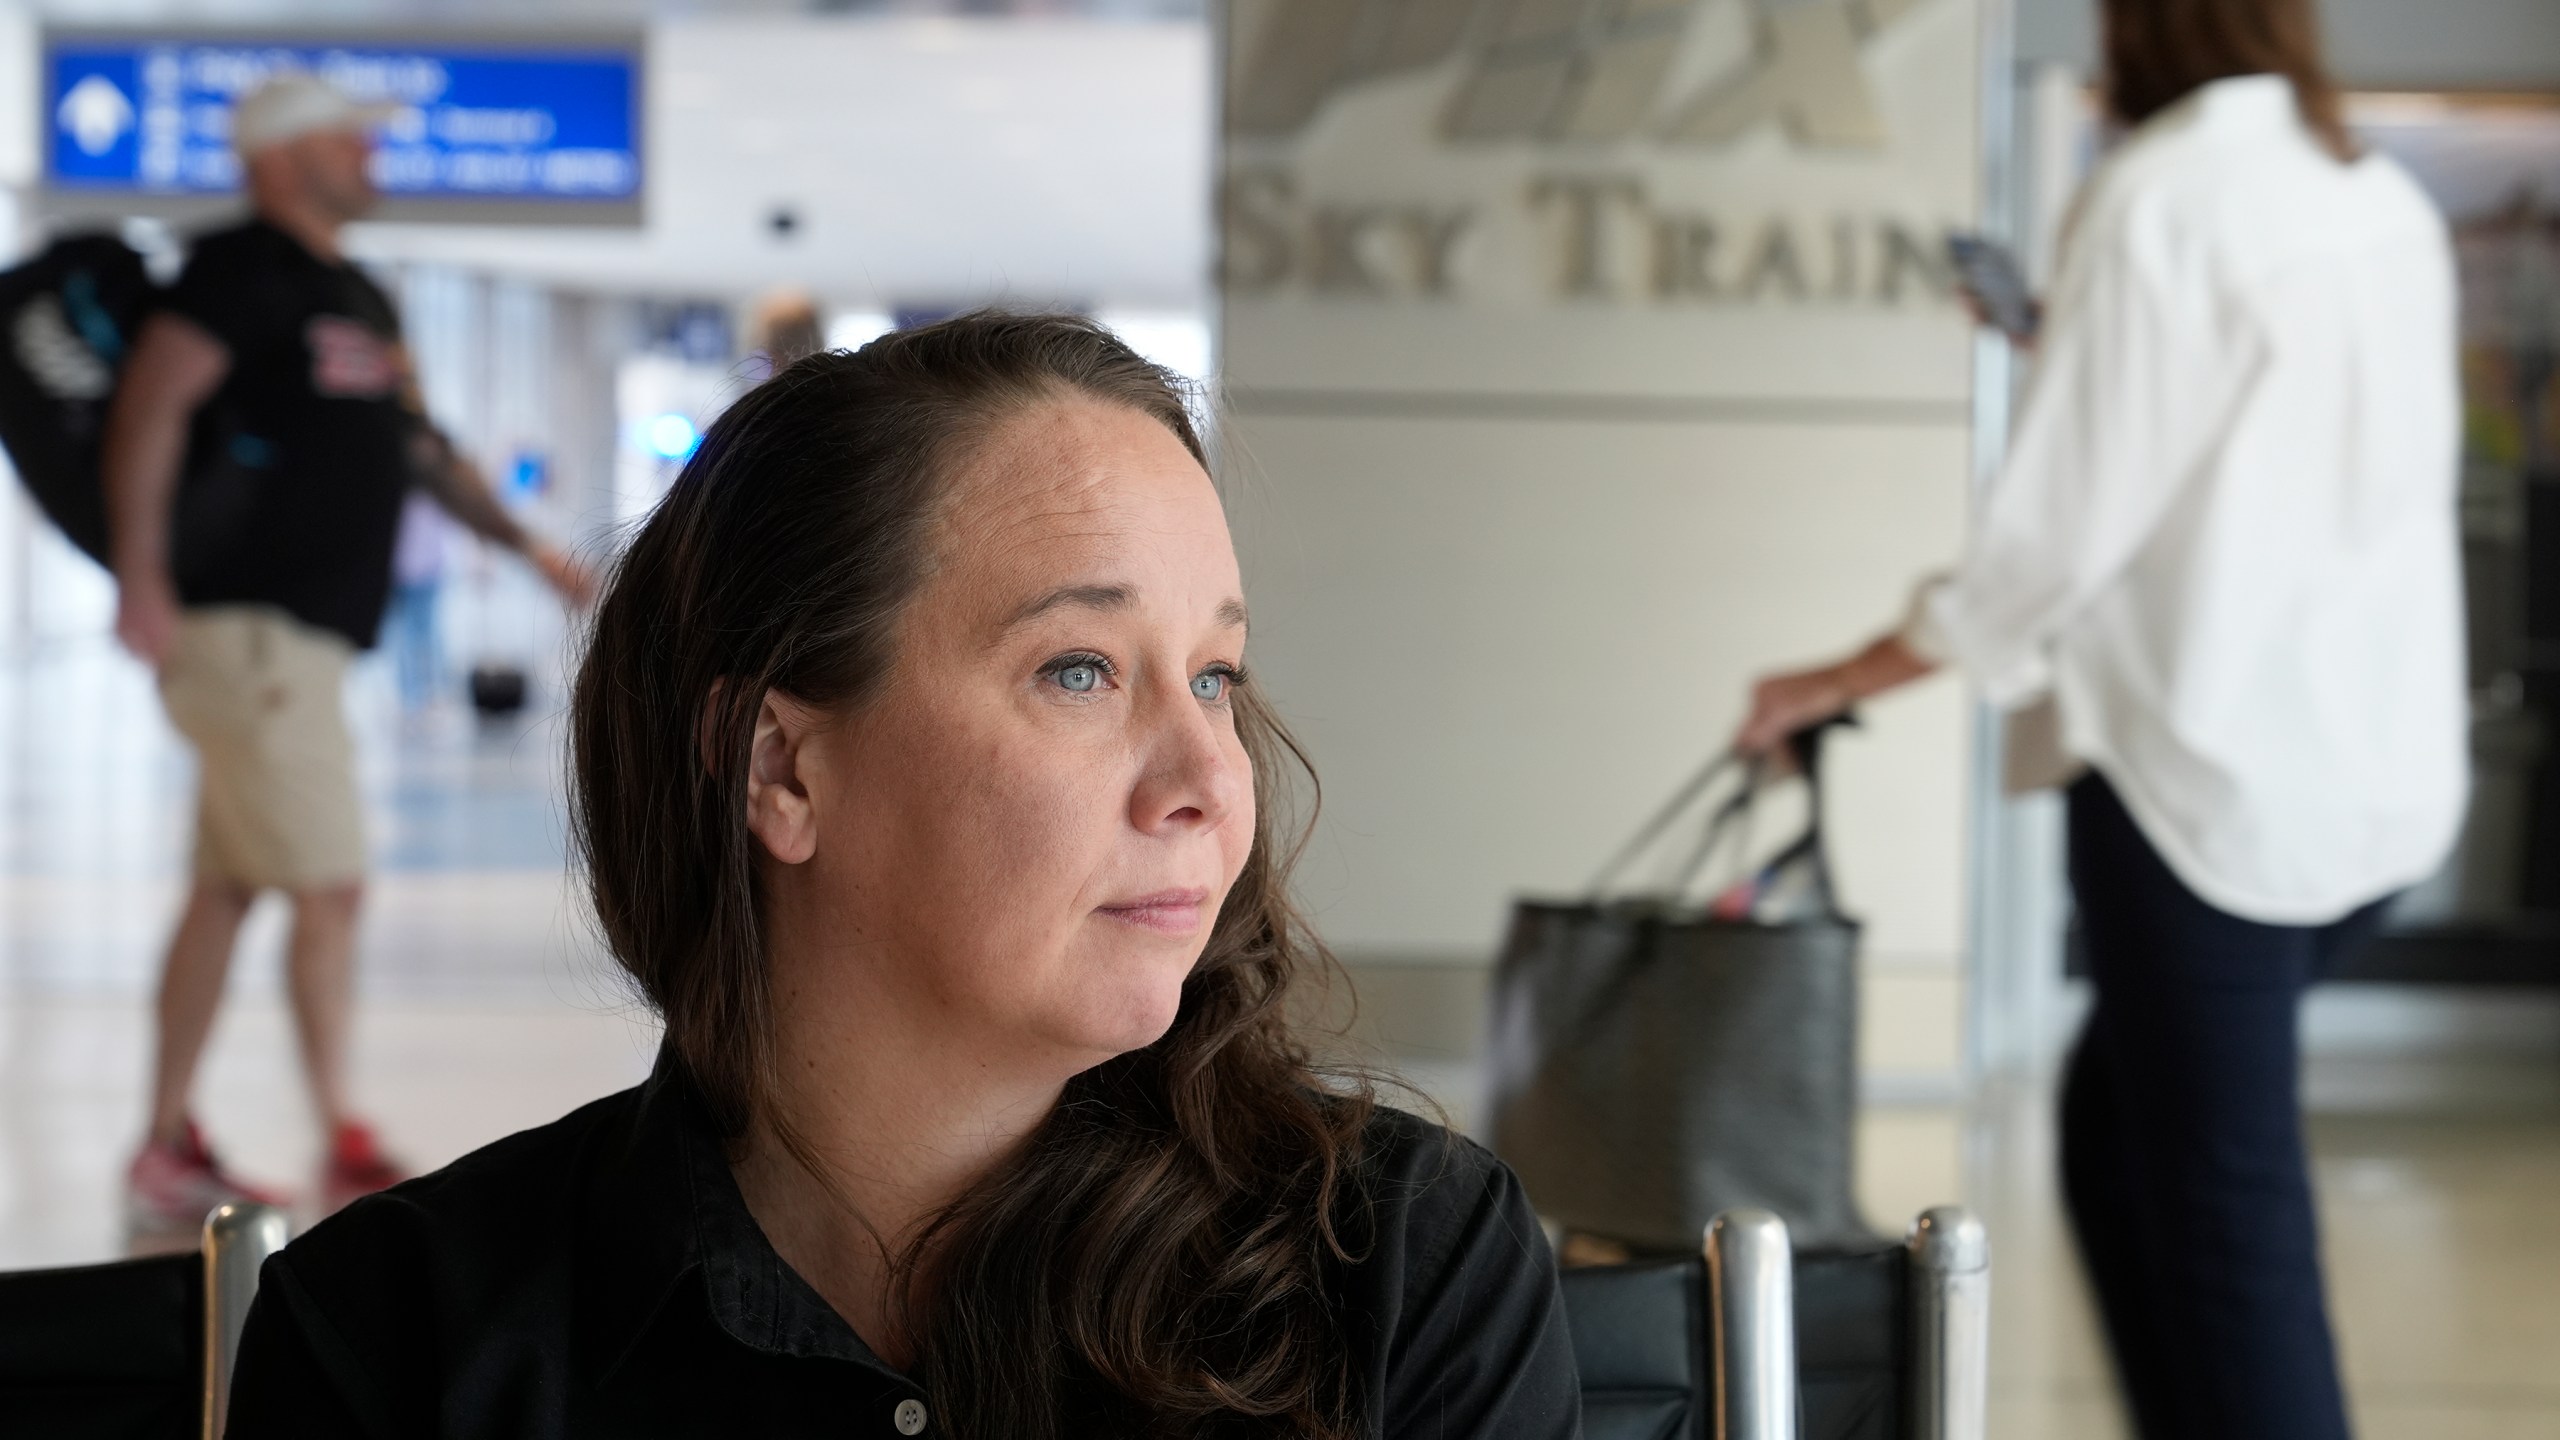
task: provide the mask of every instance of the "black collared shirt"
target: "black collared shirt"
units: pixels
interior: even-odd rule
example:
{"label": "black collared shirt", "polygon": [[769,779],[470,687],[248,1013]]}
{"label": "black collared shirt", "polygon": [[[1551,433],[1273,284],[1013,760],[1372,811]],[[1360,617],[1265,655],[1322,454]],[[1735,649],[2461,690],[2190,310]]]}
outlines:
{"label": "black collared shirt", "polygon": [[[236,1440],[270,1437],[937,1436],[932,1396],[871,1353],[847,1323],[774,1250],[744,1204],[720,1145],[691,1089],[665,1064],[651,1080],[346,1209],[268,1261],[238,1356],[228,1434]],[[1412,1116],[1381,1106],[1370,1128],[1359,1205],[1367,1255],[1342,1271],[1338,1297],[1369,1406],[1370,1433],[1385,1440],[1548,1440],[1579,1435],[1578,1387],[1549,1249],[1514,1176],[1482,1148]]]}

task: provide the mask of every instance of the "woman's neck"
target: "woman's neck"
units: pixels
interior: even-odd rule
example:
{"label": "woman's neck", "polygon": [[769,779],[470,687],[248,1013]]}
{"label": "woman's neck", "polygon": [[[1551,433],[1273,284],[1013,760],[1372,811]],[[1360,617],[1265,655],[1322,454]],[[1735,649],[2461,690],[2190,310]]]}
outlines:
{"label": "woman's neck", "polygon": [[[749,1209],[780,1256],[827,1300],[883,1359],[899,1366],[911,1362],[913,1345],[899,1325],[895,1267],[932,1220],[1005,1158],[1049,1115],[1063,1087],[1063,1076],[1008,1067],[989,1047],[936,1031],[891,997],[849,997],[839,978],[823,1001],[786,983],[777,983],[776,1062],[782,1081],[770,1115],[758,1117],[733,1167]],[[777,955],[778,982],[793,969]],[[929,1278],[933,1256],[915,1257]]]}

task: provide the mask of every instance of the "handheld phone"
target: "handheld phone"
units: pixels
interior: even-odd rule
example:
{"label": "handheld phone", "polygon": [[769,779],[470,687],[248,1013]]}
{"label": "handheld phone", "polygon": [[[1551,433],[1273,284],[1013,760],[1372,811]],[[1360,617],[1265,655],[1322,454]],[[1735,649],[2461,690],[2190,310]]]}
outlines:
{"label": "handheld phone", "polygon": [[2034,339],[2040,322],[2040,308],[2029,289],[2014,254],[2002,245],[1978,235],[1956,232],[1946,236],[1947,253],[1961,288],[1973,299],[1988,322],[2015,342],[2024,343]]}

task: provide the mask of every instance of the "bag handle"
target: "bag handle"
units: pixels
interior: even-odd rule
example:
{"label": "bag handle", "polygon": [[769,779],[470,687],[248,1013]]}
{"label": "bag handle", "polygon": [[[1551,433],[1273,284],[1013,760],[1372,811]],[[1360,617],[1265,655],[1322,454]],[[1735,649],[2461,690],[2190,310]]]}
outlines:
{"label": "bag handle", "polygon": [[1753,807],[1767,778],[1767,765],[1763,757],[1748,758],[1738,789],[1711,816],[1697,842],[1670,881],[1667,893],[1674,896],[1685,895],[1723,847],[1728,836],[1734,837],[1737,862],[1748,858],[1750,850],[1750,823]]}
{"label": "bag handle", "polygon": [[[1648,850],[1731,769],[1743,767],[1742,784],[1710,813],[1700,838],[1679,869],[1669,893],[1685,894],[1736,824],[1746,822],[1766,776],[1764,762],[1729,751],[1713,756],[1595,873],[1586,890],[1590,901],[1597,904],[1633,861]],[[1820,758],[1823,733],[1835,727],[1857,724],[1854,716],[1844,714],[1791,733],[1784,742],[1808,788],[1807,822],[1804,831],[1757,869],[1757,881],[1762,886],[1793,867],[1806,867],[1817,899],[1825,914],[1839,914],[1823,828],[1824,798]]]}
{"label": "bag handle", "polygon": [[1823,829],[1825,798],[1820,768],[1823,733],[1835,727],[1856,725],[1854,715],[1843,714],[1790,734],[1785,742],[1807,786],[1807,820],[1804,832],[1762,866],[1758,876],[1762,885],[1798,864],[1805,867],[1811,879],[1814,896],[1824,915],[1836,917],[1840,912]]}
{"label": "bag handle", "polygon": [[[1594,875],[1586,888],[1589,896],[1596,902],[1635,858],[1644,853],[1729,770],[1745,763],[1741,755],[1728,751],[1715,755],[1676,792]],[[1747,783],[1713,813],[1708,823],[1708,837],[1700,849],[1711,849],[1715,838],[1740,809],[1747,809],[1751,788]]]}

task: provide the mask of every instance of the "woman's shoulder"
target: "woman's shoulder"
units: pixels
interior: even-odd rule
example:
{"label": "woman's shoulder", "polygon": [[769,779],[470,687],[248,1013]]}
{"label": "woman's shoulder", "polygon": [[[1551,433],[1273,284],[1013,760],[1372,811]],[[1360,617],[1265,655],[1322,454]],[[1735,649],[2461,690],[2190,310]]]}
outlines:
{"label": "woman's shoulder", "polygon": [[619,1148],[641,1105],[639,1089],[602,1098],[548,1124],[504,1137],[427,1174],[354,1202],[289,1243],[276,1262],[313,1301],[349,1320],[439,1294],[448,1306],[460,1292],[523,1284],[562,1263],[567,1238],[576,1235],[590,1186],[582,1180],[600,1150]]}
{"label": "woman's shoulder", "polygon": [[601,1146],[612,1147],[631,1131],[641,1106],[646,1086],[618,1092],[588,1103],[549,1123],[510,1134],[465,1154],[442,1167],[355,1202],[313,1230],[308,1239],[332,1230],[352,1231],[387,1222],[395,1213],[448,1222],[476,1218],[490,1209],[505,1209],[521,1222],[525,1206],[539,1206],[555,1196],[542,1182],[580,1164]]}
{"label": "woman's shoulder", "polygon": [[1553,1265],[1542,1229],[1516,1175],[1486,1147],[1440,1122],[1382,1103],[1373,1108],[1364,1127],[1360,1185],[1352,1202],[1361,1207],[1372,1250],[1367,1265],[1388,1263],[1408,1281],[1428,1287],[1443,1282],[1451,1271],[1518,1265],[1544,1275]]}
{"label": "woman's shoulder", "polygon": [[232,1434],[409,1433],[414,1416],[451,1374],[468,1369],[493,1346],[542,1357],[564,1356],[583,1251],[599,1210],[598,1193],[615,1173],[614,1156],[630,1154],[644,1092],[635,1090],[596,1101],[548,1125],[506,1137],[429,1174],[356,1201],[269,1258],[243,1334],[232,1402]]}
{"label": "woman's shoulder", "polygon": [[1508,1166],[1483,1146],[1431,1119],[1379,1104],[1365,1125],[1358,1220],[1342,1227],[1355,1257],[1347,1272],[1347,1312],[1377,1351],[1370,1403],[1381,1433],[1561,1437],[1577,1433],[1579,1395],[1552,1254],[1528,1198]]}
{"label": "woman's shoulder", "polygon": [[1361,1134],[1364,1167],[1373,1175],[1409,1185],[1464,1188],[1481,1184],[1507,1169],[1489,1149],[1441,1121],[1382,1102],[1372,1103]]}

